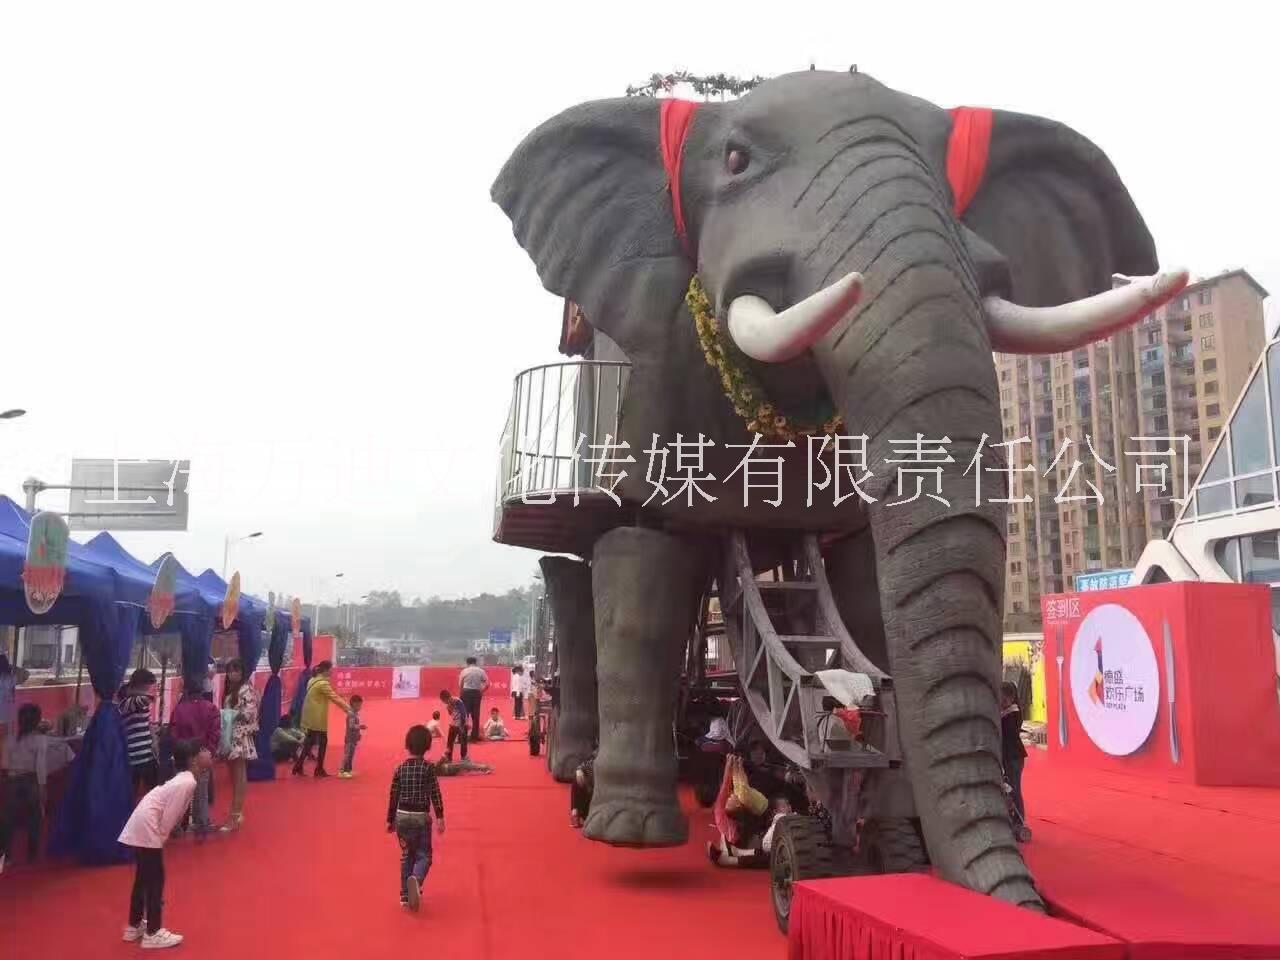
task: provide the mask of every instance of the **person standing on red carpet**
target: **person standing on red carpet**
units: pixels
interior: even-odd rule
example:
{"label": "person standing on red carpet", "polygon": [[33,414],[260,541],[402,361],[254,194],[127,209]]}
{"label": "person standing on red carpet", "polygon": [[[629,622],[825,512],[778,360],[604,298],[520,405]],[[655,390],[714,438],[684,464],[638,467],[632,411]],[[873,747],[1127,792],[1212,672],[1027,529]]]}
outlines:
{"label": "person standing on red carpet", "polygon": [[513,720],[525,720],[524,707],[527,681],[522,664],[516,664],[512,667],[511,676],[511,692],[513,700]]}
{"label": "person standing on red carpet", "polygon": [[1012,789],[1012,800],[1020,818],[1025,822],[1026,815],[1022,789],[1022,775],[1028,753],[1021,739],[1022,715],[1018,701],[1019,693],[1017,685],[1009,680],[1002,683],[1002,709],[1001,713],[1002,759],[1006,779]]}
{"label": "person standing on red carpet", "polygon": [[353,765],[356,748],[361,738],[361,732],[367,729],[366,725],[360,722],[359,714],[363,701],[362,695],[356,694],[349,699],[351,711],[348,715],[345,728],[344,752],[342,766],[338,776],[343,779],[350,779],[354,776]]}
{"label": "person standing on red carpet", "polygon": [[449,710],[450,724],[447,743],[444,756],[447,760],[452,761],[453,757],[453,749],[455,742],[460,743],[460,755],[462,759],[466,759],[468,754],[468,744],[467,729],[468,711],[466,706],[461,699],[453,697],[449,690],[442,690],[440,695],[442,701]]}
{"label": "person standing on red carpet", "polygon": [[155,676],[150,670],[139,668],[133,672],[127,684],[118,694],[119,708],[125,731],[127,751],[134,796],[138,795],[141,786],[149,790],[159,783],[159,767],[154,725],[152,719],[154,696],[157,681]]}
{"label": "person standing on red carpet", "polygon": [[[183,683],[184,694],[180,702],[174,707],[170,720],[170,735],[175,741],[192,740],[207,746],[211,754],[217,751],[221,737],[221,713],[213,703],[203,697],[203,678],[197,679],[187,677]],[[190,819],[197,838],[213,832],[210,809],[213,796],[212,773],[210,768],[197,776],[197,788]]]}
{"label": "person standing on red carpet", "polygon": [[232,800],[227,822],[221,829],[225,832],[234,832],[243,824],[243,811],[247,790],[247,762],[257,759],[256,738],[259,727],[258,713],[259,699],[242,661],[238,657],[227,662],[223,700],[223,720],[231,726],[229,748],[226,754],[232,785]]}
{"label": "person standing on red carpet", "polygon": [[350,716],[352,711],[348,703],[335,692],[329,679],[332,663],[326,660],[316,665],[315,674],[308,684],[301,717],[301,725],[305,735],[303,747],[293,768],[293,774],[300,776],[304,775],[306,761],[310,756],[313,746],[317,748],[314,774],[318,779],[329,776],[324,767],[328,738],[328,716],[330,703],[335,704]]}
{"label": "person standing on red carpet", "polygon": [[139,942],[144,949],[160,949],[174,947],[183,942],[183,937],[164,928],[162,922],[165,874],[163,860],[163,848],[171,833],[186,813],[196,791],[197,776],[210,770],[213,758],[207,747],[192,741],[178,741],[173,748],[173,763],[178,773],[167,782],[150,790],[135,808],[118,839],[120,843],[130,847],[136,862],[135,879],[131,893],[128,923],[122,936],[125,942]]}
{"label": "person standing on red carpet", "polygon": [[483,695],[489,684],[487,673],[478,664],[476,656],[466,657],[466,665],[459,675],[459,687],[462,701],[466,706],[470,716],[470,737],[473,742],[482,739],[481,720],[481,710]]}
{"label": "person standing on red carpet", "polygon": [[392,777],[387,819],[387,830],[396,833],[401,851],[400,906],[416,911],[420,907],[421,889],[432,862],[431,811],[435,812],[437,832],[445,833],[444,807],[438,780],[433,766],[424,759],[431,742],[430,733],[424,725],[414,725],[407,732],[405,742],[409,757],[398,766]]}

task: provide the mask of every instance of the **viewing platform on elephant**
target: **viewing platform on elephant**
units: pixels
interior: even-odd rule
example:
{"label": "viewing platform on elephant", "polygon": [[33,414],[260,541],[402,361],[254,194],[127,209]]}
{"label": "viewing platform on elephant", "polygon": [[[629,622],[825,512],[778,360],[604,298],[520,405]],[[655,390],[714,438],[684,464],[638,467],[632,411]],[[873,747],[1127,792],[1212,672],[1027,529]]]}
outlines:
{"label": "viewing platform on elephant", "polygon": [[630,519],[633,509],[609,496],[609,474],[626,467],[601,462],[620,455],[613,450],[618,441],[621,404],[631,368],[627,362],[593,360],[548,364],[527,369],[515,376],[510,407],[501,442],[493,538],[496,542],[556,553],[590,554],[590,545],[606,530]]}

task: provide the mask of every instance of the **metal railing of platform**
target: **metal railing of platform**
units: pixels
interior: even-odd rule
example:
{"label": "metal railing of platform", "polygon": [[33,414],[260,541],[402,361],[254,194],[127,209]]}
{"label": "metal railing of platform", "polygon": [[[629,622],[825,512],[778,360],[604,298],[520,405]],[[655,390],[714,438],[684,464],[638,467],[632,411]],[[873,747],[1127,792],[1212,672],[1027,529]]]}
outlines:
{"label": "metal railing of platform", "polygon": [[612,472],[608,460],[624,455],[616,450],[622,401],[630,371],[629,363],[613,361],[584,361],[541,365],[521,372],[514,379],[511,403],[500,446],[495,519],[495,528],[507,502],[550,503],[558,496],[581,494],[592,490],[599,475]]}

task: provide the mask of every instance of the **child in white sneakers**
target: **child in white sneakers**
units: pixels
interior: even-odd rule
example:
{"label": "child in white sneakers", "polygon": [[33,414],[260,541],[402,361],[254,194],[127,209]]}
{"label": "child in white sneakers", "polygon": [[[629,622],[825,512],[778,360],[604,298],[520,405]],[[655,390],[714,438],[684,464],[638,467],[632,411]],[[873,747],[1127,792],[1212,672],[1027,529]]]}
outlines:
{"label": "child in white sneakers", "polygon": [[119,842],[131,848],[136,860],[136,874],[131,896],[129,919],[122,938],[127,942],[140,942],[143,949],[160,949],[174,947],[182,942],[183,937],[164,928],[162,924],[164,873],[162,850],[170,835],[189,808],[196,789],[197,776],[212,767],[212,758],[208,748],[194,741],[180,741],[172,748],[176,775],[165,783],[150,790],[135,808],[119,838]]}
{"label": "child in white sneakers", "polygon": [[344,779],[349,779],[353,777],[353,761],[356,748],[361,738],[361,732],[367,729],[366,725],[360,722],[359,715],[363,701],[362,695],[356,694],[351,696],[349,700],[350,710],[347,717],[345,731],[344,754],[341,768],[338,777]]}

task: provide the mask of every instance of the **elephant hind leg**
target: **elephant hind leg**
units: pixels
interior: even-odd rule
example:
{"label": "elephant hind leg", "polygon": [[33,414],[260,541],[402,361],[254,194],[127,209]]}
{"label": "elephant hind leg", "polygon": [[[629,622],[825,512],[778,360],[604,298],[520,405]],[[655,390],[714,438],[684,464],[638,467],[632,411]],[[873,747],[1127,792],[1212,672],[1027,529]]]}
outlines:
{"label": "elephant hind leg", "polygon": [[588,758],[594,749],[598,734],[595,628],[591,569],[587,563],[569,558],[549,556],[539,559],[555,629],[557,656],[559,667],[559,705],[554,738],[551,743],[549,760],[552,777],[561,782],[570,782],[578,765]]}
{"label": "elephant hind leg", "polygon": [[595,602],[601,743],[595,766],[595,790],[584,834],[587,838],[619,845],[657,846],[685,843],[689,826],[677,800],[673,725],[684,649],[693,627],[707,563],[700,544],[653,530],[630,527],[612,530],[598,541],[591,566]]}

